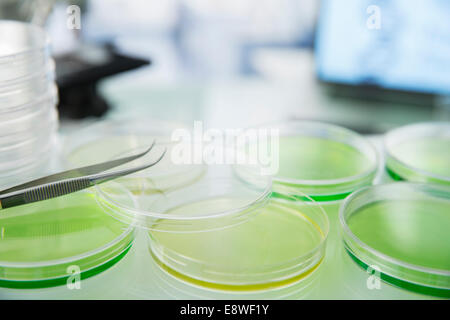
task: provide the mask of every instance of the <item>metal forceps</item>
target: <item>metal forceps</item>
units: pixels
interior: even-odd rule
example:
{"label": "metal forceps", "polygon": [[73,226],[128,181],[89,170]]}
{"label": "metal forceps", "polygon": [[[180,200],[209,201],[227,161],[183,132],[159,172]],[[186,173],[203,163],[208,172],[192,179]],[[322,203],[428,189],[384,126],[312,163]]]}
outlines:
{"label": "metal forceps", "polygon": [[84,167],[74,169],[54,174],[41,178],[1,191],[0,192],[0,209],[4,209],[17,206],[58,197],[82,190],[114,179],[120,177],[146,169],[158,163],[166,153],[166,148],[162,153],[155,161],[136,167],[103,173],[105,171],[137,159],[145,155],[151,151],[155,144],[154,141],[151,146],[143,152],[135,155]]}

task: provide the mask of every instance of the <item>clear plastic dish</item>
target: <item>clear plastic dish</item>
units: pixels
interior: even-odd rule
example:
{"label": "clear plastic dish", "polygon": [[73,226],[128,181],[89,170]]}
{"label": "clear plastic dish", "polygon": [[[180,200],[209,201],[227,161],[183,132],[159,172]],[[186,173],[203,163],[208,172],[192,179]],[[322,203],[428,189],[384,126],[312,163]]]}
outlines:
{"label": "clear plastic dish", "polygon": [[21,22],[0,20],[0,166],[1,186],[8,185],[40,168],[44,168],[43,163],[49,159],[55,139],[56,131],[58,127],[58,115],[55,105],[57,101],[57,92],[54,80],[54,63],[49,54],[49,40],[44,30],[37,26]]}
{"label": "clear plastic dish", "polygon": [[274,176],[274,190],[283,194],[295,190],[299,190],[318,202],[341,200],[358,188],[371,184],[377,170],[378,156],[373,146],[360,135],[348,129],[325,123],[309,121],[289,121],[261,126],[257,129],[278,129],[279,135],[279,170]]}
{"label": "clear plastic dish", "polygon": [[[134,229],[104,213],[98,205],[94,195],[88,190],[53,199],[17,207],[2,210],[0,234],[2,244],[0,248],[0,286],[15,288],[39,288],[66,284],[69,278],[75,272],[80,272],[81,279],[85,279],[111,267],[125,255],[132,245],[134,238]],[[128,201],[133,202],[132,198],[128,195]],[[123,195],[128,191],[123,190]]]}
{"label": "clear plastic dish", "polygon": [[254,300],[281,299],[285,300],[314,299],[319,296],[322,270],[322,266],[320,266],[313,272],[300,281],[294,284],[270,290],[256,291],[225,291],[211,290],[205,287],[196,285],[189,282],[181,281],[165,271],[149,256],[141,256],[141,265],[137,271],[136,283],[132,284],[132,289],[126,293],[134,299],[183,299],[196,300],[200,299],[229,300]]}
{"label": "clear plastic dish", "polygon": [[121,220],[130,222],[133,218],[147,231],[150,253],[161,269],[179,280],[212,290],[245,292],[274,289],[294,284],[310,275],[320,264],[325,254],[325,245],[329,227],[327,216],[320,206],[314,205],[314,201],[304,202],[289,196],[282,198],[272,198],[271,183],[270,176],[255,176],[251,179],[243,180],[235,174],[237,168],[219,166],[208,166],[206,174],[197,181],[181,188],[158,192],[147,191],[140,194],[135,208],[123,205],[118,193],[111,184],[97,187],[99,202],[106,212]]}
{"label": "clear plastic dish", "polygon": [[2,39],[0,46],[0,82],[21,78],[34,73],[46,65],[50,56],[50,42],[45,30],[35,25],[16,21],[10,21],[4,20],[0,22],[0,39]]}
{"label": "clear plastic dish", "polygon": [[6,83],[0,83],[0,112],[3,116],[8,113],[17,111],[41,98],[50,92],[56,93],[56,86],[54,82],[55,78],[54,69],[54,64],[53,60],[49,60],[49,65],[42,70],[34,74],[13,81],[9,81]]}
{"label": "clear plastic dish", "polygon": [[393,179],[398,180],[406,180],[416,182],[436,183],[450,185],[450,123],[446,122],[432,122],[408,125],[388,132],[384,139],[386,158],[386,170]]}
{"label": "clear plastic dish", "polygon": [[346,199],[340,209],[340,218],[345,249],[354,260],[365,269],[371,268],[380,272],[381,279],[396,286],[421,293],[450,298],[450,189],[444,186],[420,184],[400,183],[380,185],[358,190]]}
{"label": "clear plastic dish", "polygon": [[26,152],[27,156],[23,156],[15,159],[3,159],[1,163],[0,177],[3,179],[10,177],[14,178],[14,176],[21,174],[34,168],[41,167],[42,162],[51,157],[52,150],[55,146],[56,134],[51,134],[49,138],[40,146],[36,152],[27,153]]}
{"label": "clear plastic dish", "polygon": [[57,127],[55,122],[55,125],[52,124],[48,129],[42,132],[37,133],[32,139],[27,140],[23,142],[0,146],[0,163],[3,163],[5,161],[14,161],[19,160],[25,157],[38,153],[51,141],[52,137],[56,132]]}
{"label": "clear plastic dish", "polygon": [[[270,177],[256,176],[249,182],[245,182],[240,179],[230,177],[234,175],[234,169],[230,166],[223,166],[208,166],[206,172],[198,179],[182,186],[162,190],[149,184],[142,184],[139,180],[135,180],[136,185],[131,185],[128,180],[117,179],[117,184],[107,184],[96,187],[100,206],[104,207],[107,212],[119,220],[132,224],[137,224],[143,229],[182,233],[199,232],[220,229],[239,224],[247,220],[257,206],[264,206],[271,193]],[[166,212],[174,207],[186,205],[188,195],[191,202],[200,201],[206,198],[211,199],[209,211],[193,211],[189,209],[178,212],[171,212],[170,216]],[[120,189],[125,187],[135,195],[138,206],[126,206],[122,203]],[[225,201],[224,193],[228,195],[232,201]],[[116,210],[108,210],[111,205]],[[205,201],[205,206],[209,205]]]}
{"label": "clear plastic dish", "polygon": [[30,135],[34,135],[42,130],[48,128],[49,124],[55,121],[59,116],[54,104],[54,97],[47,97],[47,100],[36,102],[34,110],[16,118],[9,119],[5,119],[5,121],[0,121],[0,144],[4,144],[6,142],[15,141],[20,142],[21,140],[16,138],[17,136]]}
{"label": "clear plastic dish", "polygon": [[174,163],[171,156],[173,148],[178,144],[171,139],[171,134],[176,129],[185,127],[183,125],[158,121],[148,118],[136,119],[103,121],[80,130],[66,139],[64,152],[67,166],[76,167],[83,166],[133,154],[146,149],[155,141],[155,146],[151,153],[127,165],[133,166],[151,162],[161,155],[164,149],[167,149],[166,155],[158,164],[148,169],[120,178],[121,183],[129,188],[133,193],[138,194],[144,190],[165,190],[182,186],[198,179],[204,173],[204,167],[200,165]]}
{"label": "clear plastic dish", "polygon": [[[28,120],[29,127],[26,123],[17,125],[17,128],[13,125],[3,127],[0,123],[0,147],[6,147],[24,144],[31,140],[35,141],[37,137],[44,135],[49,132],[57,133],[58,125],[58,112],[54,107],[48,106],[48,114],[43,113],[35,122],[32,118]],[[9,122],[7,124],[12,124],[14,123]]]}
{"label": "clear plastic dish", "polygon": [[0,107],[0,116],[2,119],[2,121],[7,121],[25,117],[26,116],[35,112],[41,108],[45,107],[46,104],[52,104],[54,107],[58,102],[58,93],[56,85],[53,83],[49,83],[47,90],[40,95],[34,97],[28,96],[20,98],[23,101],[29,101],[25,103],[6,108],[6,103],[4,108]]}
{"label": "clear plastic dish", "polygon": [[47,117],[37,123],[31,122],[33,126],[25,126],[22,132],[15,132],[11,134],[2,134],[0,137],[0,176],[2,180],[2,186],[5,179],[11,180],[16,175],[22,175],[26,172],[33,171],[33,168],[37,168],[42,167],[42,162],[46,160],[52,152],[52,150],[55,146],[55,142],[58,128],[58,119],[56,110],[52,107],[49,111]]}
{"label": "clear plastic dish", "polygon": [[1,190],[12,187],[19,184],[36,179],[51,173],[49,170],[55,162],[55,156],[54,152],[51,152],[57,144],[57,136],[55,135],[51,140],[47,147],[37,154],[28,159],[23,159],[17,163],[12,163],[10,167],[0,170],[0,188]]}
{"label": "clear plastic dish", "polygon": [[13,166],[17,167],[17,162],[31,157],[40,156],[44,152],[48,152],[48,147],[51,143],[53,138],[56,134],[57,125],[55,122],[55,125],[51,127],[47,131],[36,134],[35,138],[24,142],[11,145],[5,146],[0,147],[0,162],[2,166],[0,170],[1,171],[9,168],[8,163],[11,162]]}

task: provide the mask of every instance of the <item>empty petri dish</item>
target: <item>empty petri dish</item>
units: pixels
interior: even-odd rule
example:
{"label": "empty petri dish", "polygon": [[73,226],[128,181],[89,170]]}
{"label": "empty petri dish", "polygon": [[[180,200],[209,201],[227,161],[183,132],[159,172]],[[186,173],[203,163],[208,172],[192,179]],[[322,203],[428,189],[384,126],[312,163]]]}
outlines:
{"label": "empty petri dish", "polygon": [[[0,286],[15,288],[36,288],[53,286],[65,284],[74,273],[79,274],[82,280],[108,269],[123,257],[129,251],[134,239],[134,229],[128,225],[113,218],[97,205],[97,200],[92,192],[87,190],[57,198],[2,210],[0,218],[0,240],[2,244],[0,248]],[[132,198],[128,195],[128,201],[133,202]]]}
{"label": "empty petri dish", "polygon": [[371,184],[377,170],[377,153],[370,143],[357,133],[344,128],[329,124],[309,121],[289,121],[285,122],[264,125],[256,129],[278,130],[274,131],[279,137],[278,147],[271,151],[278,153],[278,171],[273,174],[274,190],[283,194],[288,193],[292,190],[299,190],[318,202],[341,200],[358,188]]}
{"label": "empty petri dish", "polygon": [[450,227],[450,190],[446,187],[428,184],[394,183],[395,184],[380,185],[362,189],[357,191],[347,198],[340,209],[340,218],[345,248],[351,257],[361,266],[366,269],[370,268],[379,272],[381,279],[396,286],[421,293],[439,296],[450,297],[450,237],[448,231]]}
{"label": "empty petri dish", "polygon": [[388,132],[384,140],[386,155],[386,170],[393,179],[398,180],[406,180],[416,182],[438,183],[448,185],[450,185],[450,123],[446,122],[436,122],[432,123],[423,123],[408,125]]}
{"label": "empty petri dish", "polygon": [[197,181],[178,189],[157,193],[148,192],[140,195],[139,207],[126,207],[114,196],[118,192],[111,192],[111,185],[97,187],[99,203],[106,207],[111,205],[122,210],[116,212],[118,219],[126,213],[141,220],[140,225],[146,227],[150,253],[161,269],[176,279],[187,282],[192,285],[214,290],[247,292],[273,289],[291,285],[306,278],[317,269],[323,259],[328,231],[328,220],[323,210],[312,202],[304,202],[292,197],[272,198],[271,179],[266,176],[255,176],[251,179],[244,180],[235,174],[236,169],[228,166],[208,166],[206,174]]}

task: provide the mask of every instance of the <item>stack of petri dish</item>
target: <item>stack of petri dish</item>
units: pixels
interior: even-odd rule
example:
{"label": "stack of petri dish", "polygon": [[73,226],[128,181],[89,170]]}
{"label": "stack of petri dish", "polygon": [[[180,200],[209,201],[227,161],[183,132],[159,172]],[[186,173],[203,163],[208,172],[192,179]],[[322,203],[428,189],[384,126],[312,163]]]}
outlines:
{"label": "stack of petri dish", "polygon": [[54,79],[55,66],[50,54],[50,43],[45,31],[39,27],[26,23],[11,21],[0,21],[0,152],[0,187],[5,187],[36,175],[38,170],[47,165],[55,139],[58,123],[58,115],[55,106],[57,102],[57,91]]}

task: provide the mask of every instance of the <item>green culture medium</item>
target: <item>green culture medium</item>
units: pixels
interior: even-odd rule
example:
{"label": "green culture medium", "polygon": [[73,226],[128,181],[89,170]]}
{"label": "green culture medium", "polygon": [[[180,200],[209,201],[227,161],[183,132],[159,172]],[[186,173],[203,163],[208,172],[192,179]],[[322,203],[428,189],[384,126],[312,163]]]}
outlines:
{"label": "green culture medium", "polygon": [[360,187],[371,184],[377,168],[377,155],[375,149],[362,137],[356,133],[344,128],[324,123],[308,121],[290,121],[282,123],[268,124],[262,128],[279,129],[279,170],[274,176],[274,190],[286,195],[292,191],[299,190],[318,202],[342,200],[349,194]]}
{"label": "green culture medium", "polygon": [[358,191],[348,199],[341,210],[341,220],[344,230],[344,241],[349,254],[360,264],[366,267],[375,266],[379,268],[383,279],[398,286],[423,293],[450,297],[450,236],[448,232],[450,228],[450,194],[448,189],[434,189],[430,186],[398,183],[390,185],[383,185]]}
{"label": "green culture medium", "polygon": [[[134,229],[108,215],[98,206],[94,195],[88,191],[84,191],[53,199],[4,210],[0,218],[0,286],[18,288],[24,288],[45,287],[64,284],[67,278],[75,271],[81,271],[81,279],[94,275],[108,268],[123,257],[131,246],[134,239]],[[76,266],[80,270],[71,270],[70,266]]]}
{"label": "green culture medium", "polygon": [[287,136],[280,139],[280,169],[276,177],[304,180],[317,180],[340,179],[358,175],[365,172],[370,169],[371,163],[367,156],[362,153],[355,148],[344,143],[321,138],[311,137],[305,137]]}
{"label": "green culture medium", "polygon": [[386,168],[391,177],[397,180],[406,180],[418,182],[429,182],[450,185],[450,123],[435,122],[437,123],[423,123],[410,125],[396,129],[388,133],[385,138],[385,147],[387,155],[386,164]]}
{"label": "green culture medium", "polygon": [[[313,255],[305,260],[312,259],[307,264],[302,256],[315,251],[326,238],[326,230],[324,230],[294,205],[280,200],[271,200],[268,204],[258,210],[254,217],[239,225],[222,229],[190,233],[177,233],[177,227],[172,227],[174,232],[167,232],[167,226],[163,225],[168,222],[163,220],[156,224],[149,233],[152,252],[158,263],[171,274],[191,283],[216,289],[245,291],[267,289],[296,282],[314,270],[322,260],[323,254]],[[227,207],[234,199],[218,198],[187,204],[180,208],[175,208],[165,213],[169,215],[178,211],[184,212],[188,210],[198,212],[215,210],[222,205]],[[165,231],[158,231],[161,226]]]}
{"label": "green culture medium", "polygon": [[[289,286],[307,277],[319,266],[324,257],[326,240],[329,226],[327,216],[320,206],[313,205],[313,201],[306,202],[287,196],[283,199],[271,197],[272,193],[270,178],[266,176],[250,175],[253,171],[246,168],[237,168],[229,166],[211,165],[206,169],[206,173],[201,179],[183,187],[159,193],[147,192],[139,194],[136,206],[127,206],[113,195],[118,193],[110,188],[97,188],[101,206],[105,208],[112,206],[118,207],[116,217],[128,222],[133,217],[147,232],[150,253],[161,269],[175,278],[196,286],[222,291],[251,292]],[[243,169],[239,177],[235,174],[239,169]]]}

